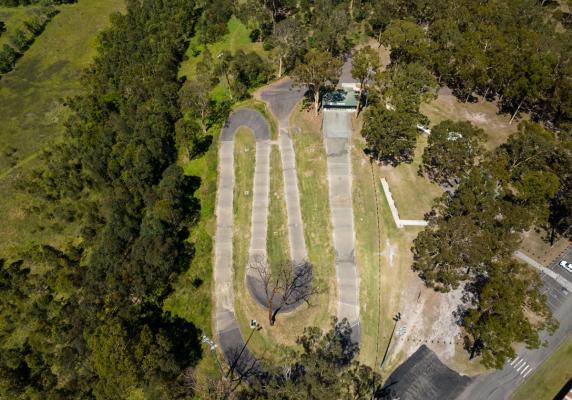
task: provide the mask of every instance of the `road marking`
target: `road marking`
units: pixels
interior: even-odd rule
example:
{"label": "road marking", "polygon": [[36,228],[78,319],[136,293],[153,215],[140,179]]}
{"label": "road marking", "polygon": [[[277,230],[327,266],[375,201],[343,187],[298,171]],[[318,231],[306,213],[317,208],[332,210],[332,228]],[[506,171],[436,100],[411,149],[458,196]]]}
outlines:
{"label": "road marking", "polygon": [[513,359],[511,363],[510,362],[511,367],[520,357],[516,357],[518,358]]}
{"label": "road marking", "polygon": [[527,370],[531,368],[530,365],[526,365],[528,366],[526,368],[522,370],[521,375],[523,375]]}
{"label": "road marking", "polygon": [[527,366],[528,369],[528,365],[526,362],[522,364],[517,370],[517,372],[519,372],[520,374],[521,369],[526,366]]}
{"label": "road marking", "polygon": [[532,370],[532,368],[530,369],[526,372],[527,373],[522,376],[525,378],[526,378],[526,377]]}
{"label": "road marking", "polygon": [[516,368],[515,369],[521,364],[524,362],[524,359],[522,359],[512,367]]}

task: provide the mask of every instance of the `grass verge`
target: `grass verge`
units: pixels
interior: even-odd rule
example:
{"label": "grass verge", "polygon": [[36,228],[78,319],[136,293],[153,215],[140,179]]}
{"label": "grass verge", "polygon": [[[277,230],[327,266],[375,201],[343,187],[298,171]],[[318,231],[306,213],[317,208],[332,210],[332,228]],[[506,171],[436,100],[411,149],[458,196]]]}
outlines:
{"label": "grass verge", "polygon": [[320,300],[322,305],[320,315],[315,322],[315,326],[319,326],[324,329],[328,328],[329,320],[328,316],[337,315],[337,289],[334,266],[335,257],[334,256],[332,230],[328,193],[327,168],[326,154],[320,127],[320,120],[313,117],[312,113],[302,109],[300,103],[293,111],[290,122],[291,127],[300,128],[300,132],[292,136],[295,151],[297,174],[305,239],[310,262],[314,265],[316,272],[316,283],[325,290]]}
{"label": "grass verge", "polygon": [[[356,256],[360,280],[360,316],[362,333],[360,347],[360,361],[373,367],[378,367],[387,346],[393,325],[392,317],[398,312],[402,312],[402,301],[412,274],[410,267],[412,261],[411,244],[420,229],[416,228],[397,229],[394,222],[380,185],[381,169],[375,165],[371,165],[363,150],[365,143],[359,132],[359,122],[356,122],[352,140],[353,196],[354,217],[356,233]],[[402,359],[396,358],[386,365],[384,370],[388,372]]]}
{"label": "grass verge", "polygon": [[527,399],[544,400],[552,400],[569,380],[572,379],[572,370],[570,367],[570,360],[572,360],[572,336],[569,336],[555,351],[529,378],[526,382],[517,389],[511,398],[513,400],[523,400]]}
{"label": "grass verge", "polygon": [[274,266],[278,265],[282,262],[286,262],[291,259],[289,247],[289,242],[287,216],[284,194],[283,183],[283,172],[280,152],[278,147],[275,145],[271,147],[270,160],[270,172],[269,213],[267,237],[267,250],[269,265]]}

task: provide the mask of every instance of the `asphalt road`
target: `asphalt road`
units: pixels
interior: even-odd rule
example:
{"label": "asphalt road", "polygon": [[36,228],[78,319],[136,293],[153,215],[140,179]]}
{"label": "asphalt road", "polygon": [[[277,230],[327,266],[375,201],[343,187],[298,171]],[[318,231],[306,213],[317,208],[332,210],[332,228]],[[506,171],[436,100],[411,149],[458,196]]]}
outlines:
{"label": "asphalt road", "polygon": [[551,354],[558,346],[572,331],[572,295],[553,279],[541,273],[544,284],[544,291],[547,296],[548,303],[555,316],[560,321],[560,327],[552,337],[545,333],[541,333],[541,340],[547,340],[547,346],[534,350],[523,349],[519,351],[516,358],[507,362],[502,370],[476,378],[458,398],[458,400],[501,400],[508,399],[518,386],[522,384]]}

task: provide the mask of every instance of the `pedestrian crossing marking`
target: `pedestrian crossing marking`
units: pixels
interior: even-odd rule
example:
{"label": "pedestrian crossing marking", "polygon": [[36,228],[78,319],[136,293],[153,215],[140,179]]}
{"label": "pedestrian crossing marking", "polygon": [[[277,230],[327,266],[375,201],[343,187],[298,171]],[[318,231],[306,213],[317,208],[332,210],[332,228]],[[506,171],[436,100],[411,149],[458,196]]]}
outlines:
{"label": "pedestrian crossing marking", "polygon": [[517,357],[511,360],[510,359],[509,365],[516,370],[516,372],[520,374],[521,376],[525,377],[531,372],[533,368],[532,367],[525,359],[520,357]]}

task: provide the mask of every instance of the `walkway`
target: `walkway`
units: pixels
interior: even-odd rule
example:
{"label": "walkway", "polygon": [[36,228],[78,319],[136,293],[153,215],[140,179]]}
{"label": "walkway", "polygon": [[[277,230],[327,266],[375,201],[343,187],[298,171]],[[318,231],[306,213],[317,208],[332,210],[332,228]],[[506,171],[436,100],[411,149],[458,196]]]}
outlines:
{"label": "walkway", "polygon": [[566,279],[556,272],[550,269],[545,267],[540,263],[520,251],[516,251],[514,254],[515,257],[524,262],[548,276],[553,279],[559,284],[563,287],[570,292],[572,292],[572,283]]}

